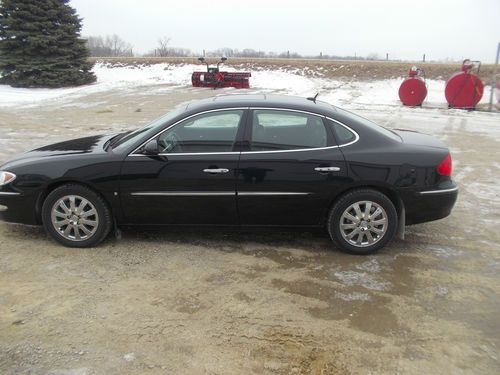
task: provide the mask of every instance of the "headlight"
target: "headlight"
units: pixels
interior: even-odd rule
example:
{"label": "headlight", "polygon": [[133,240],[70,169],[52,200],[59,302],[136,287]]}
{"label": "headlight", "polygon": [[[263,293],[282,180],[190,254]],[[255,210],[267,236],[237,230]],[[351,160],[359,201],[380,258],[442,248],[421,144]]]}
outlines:
{"label": "headlight", "polygon": [[8,184],[15,180],[16,176],[15,174],[8,172],[4,171],[0,171],[0,186],[3,186]]}

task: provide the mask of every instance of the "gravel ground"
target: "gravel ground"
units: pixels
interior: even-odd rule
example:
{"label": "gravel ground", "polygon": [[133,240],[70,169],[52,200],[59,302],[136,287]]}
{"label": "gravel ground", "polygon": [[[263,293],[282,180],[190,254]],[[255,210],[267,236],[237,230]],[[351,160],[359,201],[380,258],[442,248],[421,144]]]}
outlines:
{"label": "gravel ground", "polygon": [[[408,228],[406,241],[397,240],[375,256],[359,257],[342,254],[333,247],[324,232],[240,232],[208,231],[157,232],[125,231],[121,240],[111,238],[96,249],[66,249],[50,241],[41,229],[0,223],[0,374],[94,375],[143,374],[500,374],[499,224],[500,200],[500,117],[492,114],[442,110],[411,109],[385,106],[361,108],[356,111],[389,127],[402,127],[429,132],[449,143],[455,160],[455,178],[460,185],[460,196],[453,214],[444,220]],[[96,93],[74,101],[56,101],[33,107],[0,109],[0,164],[15,153],[60,140],[95,133],[108,133],[141,125],[183,101],[210,96],[221,91],[158,87]]]}

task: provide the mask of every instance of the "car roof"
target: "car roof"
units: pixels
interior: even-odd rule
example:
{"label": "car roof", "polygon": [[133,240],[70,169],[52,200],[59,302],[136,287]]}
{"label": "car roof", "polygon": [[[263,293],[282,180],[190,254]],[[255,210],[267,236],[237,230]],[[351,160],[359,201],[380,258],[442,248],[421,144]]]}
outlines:
{"label": "car roof", "polygon": [[283,95],[253,94],[230,94],[228,95],[220,95],[210,98],[191,102],[186,106],[185,110],[191,112],[196,112],[217,109],[236,107],[257,107],[282,108],[293,109],[312,112],[326,115],[335,112],[335,107],[327,103],[318,100],[314,101],[303,97]]}

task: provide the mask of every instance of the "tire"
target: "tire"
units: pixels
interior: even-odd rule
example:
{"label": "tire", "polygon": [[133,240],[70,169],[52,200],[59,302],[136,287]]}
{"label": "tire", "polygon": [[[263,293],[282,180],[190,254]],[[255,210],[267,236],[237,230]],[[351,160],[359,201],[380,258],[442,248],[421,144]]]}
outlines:
{"label": "tire", "polygon": [[388,197],[380,192],[372,189],[356,189],[347,193],[335,202],[330,212],[327,225],[329,234],[336,247],[342,251],[347,253],[359,255],[365,255],[373,253],[387,245],[394,237],[397,231],[398,222],[397,213],[394,205]]}
{"label": "tire", "polygon": [[54,189],[46,198],[42,207],[42,220],[45,230],[49,236],[57,242],[67,247],[80,248],[95,247],[105,239],[109,233],[112,227],[112,217],[110,209],[102,197],[86,186],[75,184],[67,184]]}

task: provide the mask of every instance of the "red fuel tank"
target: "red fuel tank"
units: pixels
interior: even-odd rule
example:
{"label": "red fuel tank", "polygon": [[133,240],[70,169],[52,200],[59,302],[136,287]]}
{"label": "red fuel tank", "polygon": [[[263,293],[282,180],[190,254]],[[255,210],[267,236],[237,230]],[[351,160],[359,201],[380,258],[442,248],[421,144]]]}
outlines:
{"label": "red fuel tank", "polygon": [[481,99],[484,91],[484,87],[483,83],[472,71],[473,67],[477,67],[477,73],[479,70],[480,62],[476,62],[474,63],[467,59],[463,63],[461,71],[453,74],[446,83],[445,92],[445,96],[450,108],[470,109],[474,109]]}
{"label": "red fuel tank", "polygon": [[409,77],[403,81],[399,89],[399,97],[402,103],[407,106],[421,106],[423,102],[427,95],[427,90],[425,82],[422,78],[423,70],[416,67],[412,67],[409,72]]}

